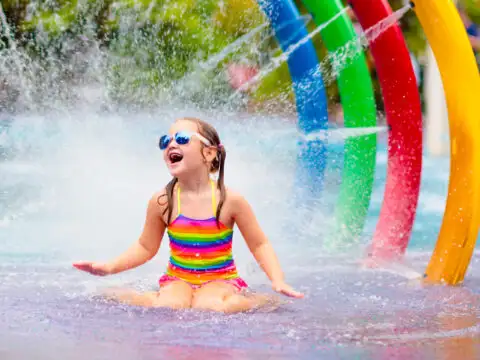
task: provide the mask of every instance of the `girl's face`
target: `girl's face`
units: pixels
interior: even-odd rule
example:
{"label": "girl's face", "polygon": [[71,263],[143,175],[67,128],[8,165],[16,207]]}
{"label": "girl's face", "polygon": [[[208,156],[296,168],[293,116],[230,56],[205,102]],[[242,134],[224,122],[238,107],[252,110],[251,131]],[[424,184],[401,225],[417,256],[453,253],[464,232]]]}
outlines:
{"label": "girl's face", "polygon": [[[178,178],[182,176],[189,175],[198,171],[205,171],[209,172],[211,162],[216,157],[216,151],[211,147],[204,143],[208,139],[202,138],[197,123],[187,120],[177,120],[171,127],[168,134],[171,140],[168,145],[163,151],[164,160],[171,175]],[[177,133],[179,137],[175,139]]]}

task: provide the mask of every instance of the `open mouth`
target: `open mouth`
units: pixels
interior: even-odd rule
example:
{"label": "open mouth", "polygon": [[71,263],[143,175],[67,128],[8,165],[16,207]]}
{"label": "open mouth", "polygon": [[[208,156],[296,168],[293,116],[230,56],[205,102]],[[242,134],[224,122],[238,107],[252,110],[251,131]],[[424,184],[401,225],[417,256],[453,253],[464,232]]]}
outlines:
{"label": "open mouth", "polygon": [[169,159],[172,164],[180,162],[183,158],[183,155],[179,153],[175,152],[171,152],[169,155]]}

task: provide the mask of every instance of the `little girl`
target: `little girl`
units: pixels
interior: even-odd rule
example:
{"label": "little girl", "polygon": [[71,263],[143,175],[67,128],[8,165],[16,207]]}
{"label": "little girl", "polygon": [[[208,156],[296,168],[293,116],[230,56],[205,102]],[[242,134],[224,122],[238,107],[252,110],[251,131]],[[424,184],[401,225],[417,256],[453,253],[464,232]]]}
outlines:
{"label": "little girl", "polygon": [[[232,239],[234,224],[238,226],[250,250],[271,281],[273,290],[291,297],[300,298],[304,295],[292,289],[286,282],[272,246],[261,229],[249,204],[241,195],[224,186],[224,168],[226,152],[215,129],[205,122],[195,118],[181,118],[173,124],[168,134],[160,138],[159,147],[163,151],[164,159],[173,178],[163,190],[153,195],[149,202],[143,231],[137,242],[121,256],[109,263],[81,262],[72,264],[78,269],[100,276],[114,274],[140,266],[155,257],[166,229],[170,242],[170,257],[166,272],[159,280],[160,288],[158,292],[137,293],[132,291],[114,294],[115,299],[128,304],[153,307],[190,308],[218,311],[228,313],[246,311],[259,306],[268,301],[266,296],[247,294],[247,283],[238,275],[232,253]],[[211,174],[218,172],[218,183],[211,180]]]}

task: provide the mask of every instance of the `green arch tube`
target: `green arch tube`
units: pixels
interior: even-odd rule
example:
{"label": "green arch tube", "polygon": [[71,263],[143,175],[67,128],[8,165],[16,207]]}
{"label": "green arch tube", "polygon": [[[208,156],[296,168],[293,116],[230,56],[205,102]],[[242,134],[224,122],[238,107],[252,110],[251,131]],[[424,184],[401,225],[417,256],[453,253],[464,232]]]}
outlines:
{"label": "green arch tube", "polygon": [[[333,231],[325,240],[324,244],[325,248],[333,250],[347,246],[355,242],[360,235],[364,227],[372,193],[376,161],[376,134],[349,138],[345,140],[344,155],[344,165],[340,192],[335,211],[335,223]],[[372,82],[364,54],[360,52],[350,60],[348,66],[343,67],[337,78],[341,102],[343,107],[345,127],[367,127],[376,125],[376,106]],[[337,51],[342,52],[341,48],[351,41],[357,38],[353,25],[348,16],[344,14],[320,32],[322,38],[330,54]],[[324,23],[344,9],[341,0],[302,0],[317,25]],[[351,42],[349,47],[355,45]]]}

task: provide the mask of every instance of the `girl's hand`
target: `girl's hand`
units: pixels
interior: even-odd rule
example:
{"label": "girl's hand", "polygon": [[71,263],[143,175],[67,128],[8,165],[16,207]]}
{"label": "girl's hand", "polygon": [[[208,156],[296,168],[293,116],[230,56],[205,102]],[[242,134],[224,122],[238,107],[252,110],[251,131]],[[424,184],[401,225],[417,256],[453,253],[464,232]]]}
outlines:
{"label": "girl's hand", "polygon": [[99,276],[103,276],[110,275],[111,271],[108,265],[103,263],[89,262],[78,262],[73,264],[74,267],[82,271],[88,272],[88,273]]}
{"label": "girl's hand", "polygon": [[296,291],[290,286],[284,282],[276,282],[278,283],[273,283],[272,286],[273,290],[277,292],[290,297],[299,298],[303,298],[305,294]]}

